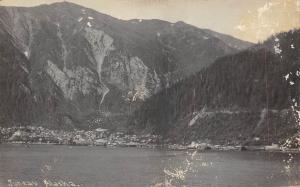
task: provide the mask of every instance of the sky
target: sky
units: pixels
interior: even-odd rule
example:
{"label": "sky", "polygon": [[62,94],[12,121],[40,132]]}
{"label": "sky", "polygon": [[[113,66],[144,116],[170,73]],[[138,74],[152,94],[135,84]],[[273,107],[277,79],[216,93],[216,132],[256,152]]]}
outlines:
{"label": "sky", "polygon": [[[159,19],[173,22],[182,21],[200,28],[207,28],[222,33],[228,34],[247,41],[255,42],[262,41],[271,35],[277,33],[300,27],[300,0],[67,0],[69,1],[90,8],[117,18],[126,20],[131,19]],[[36,6],[42,4],[50,4],[62,0],[1,0],[0,4],[4,6]]]}

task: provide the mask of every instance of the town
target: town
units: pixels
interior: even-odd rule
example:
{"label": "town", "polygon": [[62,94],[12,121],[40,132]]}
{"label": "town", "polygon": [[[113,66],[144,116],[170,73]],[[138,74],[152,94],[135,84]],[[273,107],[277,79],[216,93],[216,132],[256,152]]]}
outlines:
{"label": "town", "polygon": [[13,143],[39,144],[47,144],[70,145],[83,145],[106,146],[113,146],[136,147],[152,147],[158,144],[159,137],[155,135],[130,135],[123,132],[113,132],[107,129],[98,128],[96,129],[87,131],[83,130],[78,130],[76,129],[71,131],[55,130],[51,130],[43,127],[27,126],[22,126],[18,127],[10,127],[8,128],[0,127],[0,142]]}
{"label": "town", "polygon": [[189,150],[206,151],[210,150],[221,151],[271,151],[298,152],[300,151],[299,147],[295,148],[295,147],[286,146],[284,147],[277,144],[268,145],[244,146],[227,144],[229,145],[213,145],[208,142],[194,141],[186,145],[176,144],[164,141],[162,141],[162,137],[157,135],[147,134],[136,135],[123,132],[116,132],[108,129],[98,128],[91,130],[81,130],[75,129],[71,131],[53,130],[42,127],[30,126],[21,126],[15,127],[0,127],[0,143],[31,144],[48,144],[63,145],[86,146],[99,146],[122,147],[154,148],[162,148],[172,150]]}

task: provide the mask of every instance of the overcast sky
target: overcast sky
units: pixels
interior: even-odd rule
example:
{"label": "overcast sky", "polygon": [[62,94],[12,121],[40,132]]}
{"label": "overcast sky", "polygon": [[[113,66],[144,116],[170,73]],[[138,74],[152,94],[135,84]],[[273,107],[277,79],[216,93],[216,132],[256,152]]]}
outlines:
{"label": "overcast sky", "polygon": [[[183,21],[201,28],[208,28],[223,33],[229,34],[242,39],[254,42],[261,41],[265,39],[273,33],[276,33],[294,28],[300,27],[300,0],[69,0],[69,2],[73,2],[96,10],[103,13],[122,19],[160,19],[172,22]],[[7,6],[35,6],[40,4],[57,2],[61,0],[2,0],[0,4]]]}

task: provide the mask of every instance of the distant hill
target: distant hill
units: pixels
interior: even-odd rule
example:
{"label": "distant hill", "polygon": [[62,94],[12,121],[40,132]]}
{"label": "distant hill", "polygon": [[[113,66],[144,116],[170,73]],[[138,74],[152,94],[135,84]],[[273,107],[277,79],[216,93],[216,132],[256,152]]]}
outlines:
{"label": "distant hill", "polygon": [[251,48],[238,53],[219,58],[213,64],[197,73],[181,81],[169,88],[163,90],[147,100],[135,113],[132,117],[129,123],[133,130],[147,131],[163,135],[166,141],[173,142],[182,142],[189,143],[196,140],[225,144],[229,143],[238,144],[242,143],[247,144],[263,144],[278,143],[286,138],[294,135],[299,129],[299,125],[297,120],[299,108],[300,90],[299,82],[300,78],[300,30],[293,30],[293,31],[282,33],[270,38],[266,41]]}

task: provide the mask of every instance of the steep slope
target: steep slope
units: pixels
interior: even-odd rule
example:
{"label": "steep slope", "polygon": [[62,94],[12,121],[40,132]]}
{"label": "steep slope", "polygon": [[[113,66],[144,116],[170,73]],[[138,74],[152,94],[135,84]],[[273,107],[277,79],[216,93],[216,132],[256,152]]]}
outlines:
{"label": "steep slope", "polygon": [[297,119],[299,112],[298,108],[300,91],[299,81],[300,77],[300,30],[296,30],[287,33],[283,33],[271,38],[264,43],[245,51],[232,55],[220,58],[209,67],[148,99],[135,114],[131,119],[130,124],[136,129],[145,130],[164,135],[167,141],[189,143],[193,140],[209,140],[215,143],[261,143],[265,144],[279,141],[296,133],[299,128]]}
{"label": "steep slope", "polygon": [[[35,105],[29,108],[32,113],[39,113],[32,118],[34,124],[65,128],[105,126],[120,126],[131,113],[139,103],[164,88],[212,63],[216,58],[239,51],[240,47],[233,46],[204,30],[180,22],[174,23],[157,20],[132,20],[126,21],[117,19],[71,3],[64,2],[30,8],[0,7],[0,21],[2,25],[2,29],[9,33],[18,48],[27,58],[30,68],[27,77],[30,83],[31,96],[35,101]],[[250,44],[240,41],[242,48]]]}
{"label": "steep slope", "polygon": [[3,28],[0,22],[0,91],[0,124],[11,124],[9,123],[17,124],[29,124],[33,113],[30,113],[30,109],[33,103],[31,95],[30,83],[27,76],[30,70],[29,62],[23,54],[18,51],[17,44],[13,42],[12,38]]}

